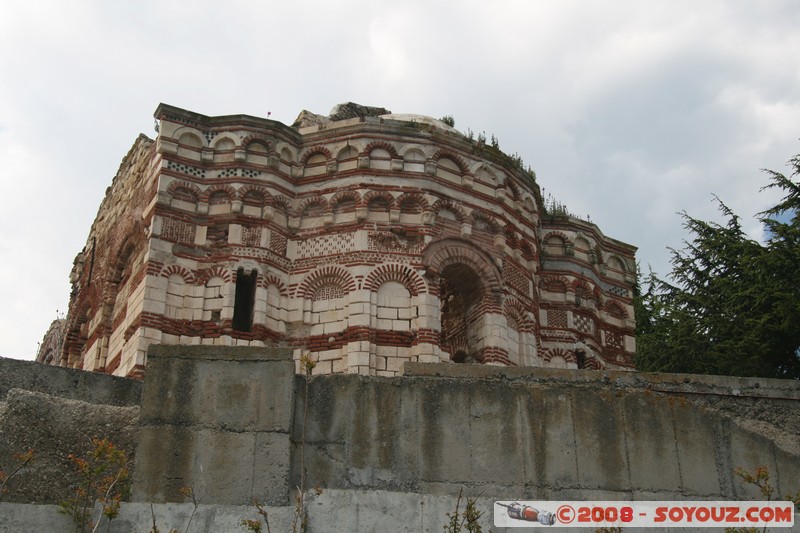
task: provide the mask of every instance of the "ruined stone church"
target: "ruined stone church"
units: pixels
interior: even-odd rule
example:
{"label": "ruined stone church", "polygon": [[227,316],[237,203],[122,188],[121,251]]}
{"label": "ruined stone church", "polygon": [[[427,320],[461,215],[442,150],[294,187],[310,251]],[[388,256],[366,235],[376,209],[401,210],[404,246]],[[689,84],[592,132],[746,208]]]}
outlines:
{"label": "ruined stone church", "polygon": [[562,213],[547,213],[535,176],[519,160],[436,119],[352,104],[337,105],[328,117],[303,111],[293,125],[245,115],[211,117],[162,104],[155,111],[158,136],[153,140],[141,134],[125,157],[108,190],[70,276],[72,290],[67,319],[39,355],[54,364],[136,378],[145,372],[149,344],[256,346],[278,343],[293,347],[296,362],[306,352],[317,362],[314,372],[391,376],[399,374],[405,361],[467,363],[600,369],[632,369],[635,349],[632,295],[635,279],[635,247],[605,236],[596,225]]}

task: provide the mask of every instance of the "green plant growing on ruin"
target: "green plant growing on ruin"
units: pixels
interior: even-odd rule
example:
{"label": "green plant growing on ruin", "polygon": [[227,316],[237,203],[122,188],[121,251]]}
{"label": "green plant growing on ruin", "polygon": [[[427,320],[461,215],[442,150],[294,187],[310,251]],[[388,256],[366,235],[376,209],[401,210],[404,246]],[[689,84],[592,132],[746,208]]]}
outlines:
{"label": "green plant growing on ruin", "polygon": [[304,406],[301,437],[300,448],[300,483],[297,489],[297,494],[295,498],[295,512],[292,524],[292,529],[293,533],[297,533],[297,531],[305,532],[307,528],[307,522],[308,518],[307,514],[305,496],[305,470],[304,457],[306,430],[308,415],[308,404],[309,384],[312,378],[312,373],[317,363],[307,352],[300,357],[300,368],[303,372],[305,376],[304,385]]}
{"label": "green plant growing on ruin", "polygon": [[[78,480],[73,497],[60,503],[59,512],[70,516],[75,524],[75,531],[84,532],[88,529],[96,533],[103,516],[107,519],[106,531],[110,530],[110,522],[118,516],[121,502],[129,493],[130,486],[128,457],[125,451],[117,447],[108,439],[91,438],[91,443],[93,448],[83,456],[69,455],[78,476]],[[101,503],[101,515],[95,524],[93,517],[95,500]]]}
{"label": "green plant growing on ruin", "polygon": [[[757,466],[754,472],[750,472],[741,467],[734,468],[734,474],[745,483],[758,487],[761,495],[765,501],[770,501],[777,490],[770,484],[770,475],[768,466]],[[726,533],[757,533],[758,529],[754,527],[749,527],[745,528],[725,528]],[[800,491],[794,495],[789,494],[783,497],[785,500],[790,501],[795,505],[797,511],[800,511]],[[763,526],[762,532],[766,532],[767,526]]]}
{"label": "green plant growing on ruin", "polygon": [[455,127],[455,121],[452,115],[446,115],[442,117],[439,120],[445,124],[451,127]]}
{"label": "green plant growing on ruin", "polygon": [[482,528],[478,521],[484,513],[477,510],[477,497],[471,498],[467,497],[466,502],[466,506],[462,514],[460,510],[460,505],[463,495],[463,486],[460,490],[454,513],[445,513],[449,521],[443,526],[445,533],[458,533],[465,531],[472,533],[482,533]]}
{"label": "green plant growing on ruin", "polygon": [[267,533],[270,533],[270,529],[268,517],[268,514],[263,505],[257,502],[254,502],[257,512],[262,517],[256,520],[244,519],[241,521],[241,525],[254,533],[262,533],[262,518],[266,528]]}
{"label": "green plant growing on ruin", "polygon": [[0,498],[8,492],[7,484],[23,470],[33,459],[35,454],[34,450],[29,448],[27,451],[13,454],[13,458],[18,463],[8,475],[5,471],[0,471]]}

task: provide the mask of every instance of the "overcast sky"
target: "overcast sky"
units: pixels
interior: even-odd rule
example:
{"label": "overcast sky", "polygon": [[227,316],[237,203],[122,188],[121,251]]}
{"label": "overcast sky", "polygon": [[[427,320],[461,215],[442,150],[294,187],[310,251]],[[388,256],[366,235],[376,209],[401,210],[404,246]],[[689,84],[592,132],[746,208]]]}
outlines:
{"label": "overcast sky", "polygon": [[574,213],[590,217],[606,235],[639,246],[638,261],[664,275],[669,271],[667,246],[680,247],[685,236],[678,210],[703,219],[719,219],[711,194],[716,194],[742,216],[754,239],[762,234],[752,215],[770,206],[776,197],[758,191],[766,182],[761,167],[784,171],[789,158],[800,151],[800,3],[795,0],[657,1],[377,1],[140,0],[134,1],[40,0],[25,2],[0,0],[0,178],[3,190],[0,241],[0,355],[31,360],[50,322],[68,307],[71,262],[84,245],[101,200],[122,159],[140,132],[154,138],[153,113],[160,101],[207,115],[246,113],[291,123],[302,109],[327,114],[335,104],[348,101],[437,117],[453,115],[458,129],[496,135],[504,152],[517,152],[536,170],[540,185]]}

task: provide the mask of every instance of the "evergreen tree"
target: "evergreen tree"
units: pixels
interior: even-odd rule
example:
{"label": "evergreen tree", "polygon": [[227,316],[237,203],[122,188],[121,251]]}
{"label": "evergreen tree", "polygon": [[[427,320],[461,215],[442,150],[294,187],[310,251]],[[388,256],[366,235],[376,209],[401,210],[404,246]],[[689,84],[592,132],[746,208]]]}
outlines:
{"label": "evergreen tree", "polygon": [[[780,173],[766,171],[771,180],[765,188],[778,188],[786,194],[777,205],[758,216],[770,236],[764,244],[750,239],[743,230],[738,216],[717,198],[720,208],[727,220],[725,224],[701,221],[683,213],[684,227],[693,235],[682,250],[672,250],[670,282],[661,279],[651,272],[644,283],[646,290],[638,287],[636,300],[637,326],[637,366],[640,370],[769,377],[800,378],[800,185]],[[789,162],[793,170],[792,178],[800,177],[800,155]]]}

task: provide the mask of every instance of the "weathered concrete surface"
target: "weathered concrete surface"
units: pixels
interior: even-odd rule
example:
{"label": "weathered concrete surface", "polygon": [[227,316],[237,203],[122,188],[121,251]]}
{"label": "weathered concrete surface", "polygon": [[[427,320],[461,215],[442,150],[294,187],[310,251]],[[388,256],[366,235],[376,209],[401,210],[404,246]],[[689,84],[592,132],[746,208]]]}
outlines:
{"label": "weathered concrete surface", "polygon": [[[768,465],[780,493],[797,492],[800,484],[800,382],[738,378],[541,369],[530,369],[444,364],[407,364],[404,378],[391,380],[347,375],[311,379],[305,455],[307,485],[341,489],[375,489],[432,494],[456,494],[462,486],[508,498],[547,499],[738,499],[758,496],[734,478],[733,468]],[[299,377],[297,414],[302,412],[304,378]],[[295,417],[295,438],[301,433],[301,417]],[[299,464],[295,461],[293,486],[299,482]]]}
{"label": "weathered concrete surface", "polygon": [[[311,497],[308,503],[308,531],[312,533],[375,532],[398,533],[441,533],[450,513],[454,512],[458,499],[450,496],[425,495],[374,490],[367,491],[330,489]],[[175,528],[180,531],[215,533],[240,533],[247,530],[240,524],[242,520],[260,518],[253,506],[230,506],[199,504],[196,509],[191,503],[152,504],[144,503],[122,503],[119,517],[110,524],[109,533],[140,533],[153,530],[153,519],[161,532]],[[59,514],[57,506],[29,505],[0,503],[0,531],[69,533],[75,529],[66,516]],[[477,499],[476,508],[483,513],[479,521],[484,532],[513,533],[546,529],[522,528],[498,528],[493,525],[493,508],[496,497],[482,493]],[[290,532],[295,510],[293,506],[266,507],[271,532]],[[694,531],[688,528],[637,528],[637,532],[667,533],[677,531]],[[768,528],[772,533],[790,533],[800,531],[800,523],[796,519],[794,528]],[[558,528],[559,532],[587,533],[595,530],[589,528]],[[106,521],[102,518],[99,531],[105,531]],[[463,513],[465,504],[463,498],[458,509]],[[100,509],[96,507],[94,517],[100,517]],[[703,531],[718,531],[712,528]]]}
{"label": "weathered concrete surface", "polygon": [[179,488],[191,485],[200,499],[222,504],[243,505],[258,499],[274,505],[286,505],[289,501],[291,450],[290,444],[294,402],[294,366],[289,348],[244,348],[234,349],[219,347],[153,346],[148,353],[148,370],[144,389],[141,416],[141,428],[133,486],[133,498],[137,501],[184,501]]}
{"label": "weathered concrete surface", "polygon": [[78,400],[89,403],[123,406],[138,406],[140,402],[142,385],[140,381],[74,369],[65,368],[28,361],[24,361],[0,357],[0,401],[12,388],[45,393],[49,395]]}
{"label": "weathered concrete surface", "polygon": [[36,457],[17,476],[8,482],[3,500],[21,502],[58,503],[70,494],[74,468],[67,456],[72,453],[79,455],[91,448],[90,438],[110,438],[115,444],[128,452],[132,460],[135,448],[142,383],[138,381],[26,361],[0,358],[0,470],[11,473],[17,465],[13,455],[33,448]]}
{"label": "weathered concrete surface", "polygon": [[11,473],[17,464],[12,455],[34,449],[34,458],[19,475],[11,479],[7,485],[8,493],[2,497],[6,501],[49,503],[57,503],[67,498],[72,493],[71,484],[76,479],[74,466],[68,458],[69,454],[82,455],[92,448],[91,438],[110,438],[114,444],[128,453],[132,461],[138,427],[138,407],[126,407],[89,403],[41,393],[14,389],[7,392],[6,400],[0,409],[0,470]]}
{"label": "weathered concrete surface", "polygon": [[[767,465],[779,494],[800,491],[800,383],[794,381],[614,372],[511,368],[447,364],[406,364],[404,377],[382,378],[351,375],[317,376],[310,380],[296,375],[287,349],[155,347],[150,353],[141,411],[141,425],[137,425],[138,408],[97,404],[13,389],[0,406],[0,462],[7,472],[10,453],[36,447],[38,460],[15,479],[7,498],[22,502],[58,502],[72,470],[65,456],[88,445],[89,436],[108,436],[117,442],[138,442],[134,472],[134,503],[126,504],[110,531],[142,531],[152,527],[149,502],[154,502],[160,529],[184,528],[193,507],[177,489],[191,485],[201,505],[193,522],[192,531],[241,531],[240,519],[256,517],[250,501],[268,501],[275,531],[289,530],[294,487],[300,484],[301,460],[306,472],[305,486],[323,489],[309,504],[310,531],[440,531],[462,486],[468,496],[481,495],[481,508],[490,516],[492,499],[584,500],[589,499],[759,499],[759,495],[734,477],[733,468]],[[43,518],[36,513],[54,513],[52,506],[0,506],[0,531],[58,531],[64,517]],[[306,385],[309,402],[302,447]],[[86,374],[90,390],[97,374]]]}

